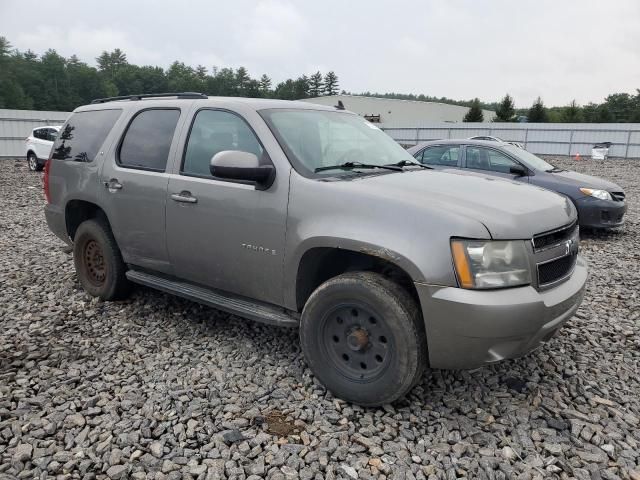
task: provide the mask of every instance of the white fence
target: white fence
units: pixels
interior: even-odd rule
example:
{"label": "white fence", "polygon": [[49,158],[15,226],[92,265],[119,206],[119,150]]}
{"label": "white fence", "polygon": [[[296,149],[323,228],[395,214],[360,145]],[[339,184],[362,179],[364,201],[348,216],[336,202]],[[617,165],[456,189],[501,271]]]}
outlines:
{"label": "white fence", "polygon": [[485,135],[495,136],[507,141],[514,141],[523,144],[528,151],[538,154],[557,155],[590,155],[594,144],[602,142],[611,142],[610,157],[640,158],[640,124],[623,123],[611,124],[557,124],[545,123],[541,124],[517,123],[440,123],[411,127],[399,127],[385,124],[380,127],[399,143],[406,146],[432,140],[467,138],[474,136]]}
{"label": "white fence", "polygon": [[62,125],[71,112],[41,111],[0,109],[0,157],[21,157],[25,155],[25,140],[34,128],[47,125]]}

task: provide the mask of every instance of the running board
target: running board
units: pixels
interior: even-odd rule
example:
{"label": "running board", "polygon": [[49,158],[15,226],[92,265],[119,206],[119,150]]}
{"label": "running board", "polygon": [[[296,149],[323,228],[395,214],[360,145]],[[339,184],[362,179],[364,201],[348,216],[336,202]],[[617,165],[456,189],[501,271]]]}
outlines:
{"label": "running board", "polygon": [[227,294],[222,292],[201,287],[177,280],[173,280],[136,270],[130,270],[126,272],[126,276],[130,281],[209,306],[223,311],[259,322],[272,325],[286,327],[298,327],[299,319],[294,312],[289,313],[284,309],[264,303],[260,303]]}

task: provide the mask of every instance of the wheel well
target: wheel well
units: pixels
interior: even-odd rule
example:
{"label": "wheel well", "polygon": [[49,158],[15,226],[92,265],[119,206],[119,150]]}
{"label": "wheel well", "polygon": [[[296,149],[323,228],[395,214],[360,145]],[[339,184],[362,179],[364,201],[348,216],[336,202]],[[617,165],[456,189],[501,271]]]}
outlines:
{"label": "wheel well", "polygon": [[27,156],[31,153],[33,153],[35,156],[35,152],[31,149],[30,148],[27,152]]}
{"label": "wheel well", "polygon": [[317,247],[306,252],[300,261],[296,281],[296,304],[299,311],[301,311],[309,297],[316,288],[329,279],[344,273],[352,271],[370,271],[382,274],[400,285],[419,303],[418,295],[413,281],[409,274],[397,265],[383,258],[365,253],[330,247]]}
{"label": "wheel well", "polygon": [[65,207],[65,221],[68,235],[73,241],[76,231],[80,224],[86,220],[94,218],[101,218],[108,222],[106,215],[102,209],[97,205],[90,202],[79,200],[70,200]]}

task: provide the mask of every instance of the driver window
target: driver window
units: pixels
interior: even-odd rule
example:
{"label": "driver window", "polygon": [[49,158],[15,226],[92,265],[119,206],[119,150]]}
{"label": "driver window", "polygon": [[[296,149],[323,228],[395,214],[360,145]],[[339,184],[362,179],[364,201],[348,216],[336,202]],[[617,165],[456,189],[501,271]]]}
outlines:
{"label": "driver window", "polygon": [[519,165],[519,164],[506,155],[496,150],[482,147],[467,147],[467,168],[477,169],[497,172],[500,173],[510,173],[510,167]]}
{"label": "driver window", "polygon": [[189,136],[181,173],[190,175],[211,177],[209,166],[211,158],[216,154],[222,151],[231,150],[241,151],[255,154],[261,162],[265,161],[266,156],[263,148],[255,135],[246,122],[237,115],[226,111],[214,110],[202,110],[196,114]]}

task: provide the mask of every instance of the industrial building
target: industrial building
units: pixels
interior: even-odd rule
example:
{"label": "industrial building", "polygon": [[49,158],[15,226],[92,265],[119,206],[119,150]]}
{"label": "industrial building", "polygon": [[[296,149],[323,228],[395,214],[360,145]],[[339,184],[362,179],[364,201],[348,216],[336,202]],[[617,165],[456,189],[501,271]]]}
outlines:
{"label": "industrial building", "polygon": [[[345,108],[358,114],[375,123],[379,123],[386,127],[419,127],[423,125],[441,122],[461,122],[470,108],[462,106],[434,102],[430,102],[349,95],[336,95],[304,99],[303,101],[322,105],[335,106],[340,100]],[[495,112],[483,109],[484,121],[491,121],[495,116]]]}

